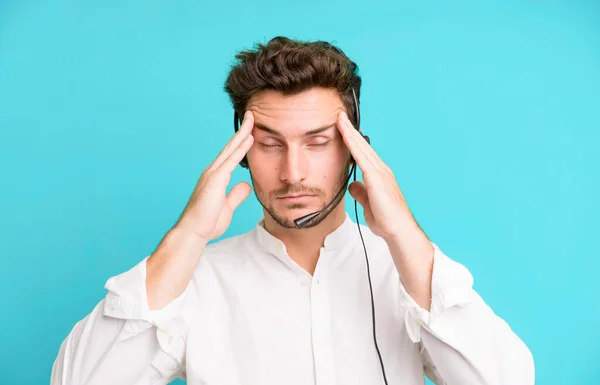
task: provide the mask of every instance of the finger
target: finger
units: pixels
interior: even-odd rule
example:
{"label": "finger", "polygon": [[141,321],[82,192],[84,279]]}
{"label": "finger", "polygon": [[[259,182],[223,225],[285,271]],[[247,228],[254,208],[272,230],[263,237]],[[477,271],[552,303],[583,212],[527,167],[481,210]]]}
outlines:
{"label": "finger", "polygon": [[254,137],[252,135],[248,135],[245,139],[229,156],[228,158],[224,160],[217,170],[223,170],[229,173],[233,172],[236,167],[244,157],[253,145],[254,141]]}
{"label": "finger", "polygon": [[352,197],[360,204],[363,209],[363,214],[366,221],[368,225],[374,223],[373,213],[370,206],[370,202],[367,191],[365,185],[358,181],[356,181],[349,185],[349,191]]}
{"label": "finger", "polygon": [[365,156],[375,168],[381,171],[385,170],[391,173],[391,170],[379,156],[373,148],[366,140],[359,131],[354,128],[347,115],[348,114],[343,113],[341,119],[347,134],[353,139],[357,146],[361,149]]}
{"label": "finger", "polygon": [[252,189],[248,183],[244,182],[240,182],[233,187],[230,191],[227,196],[227,200],[229,205],[232,210],[235,210],[249,195]]}
{"label": "finger", "polygon": [[254,124],[254,119],[253,115],[251,111],[247,111],[244,116],[243,120],[242,125],[238,131],[234,135],[226,145],[221,152],[217,157],[213,163],[213,168],[218,168],[231,154],[238,147],[243,143],[245,139],[252,131]]}
{"label": "finger", "polygon": [[[362,137],[349,123],[345,117],[345,113],[341,112],[338,116],[337,126],[347,147],[360,168],[363,172],[367,172],[375,167],[367,155],[364,148],[361,145],[360,141],[366,142]],[[355,137],[352,131],[356,131],[356,134],[358,134],[359,138]]]}
{"label": "finger", "polygon": [[254,119],[253,115],[251,111],[247,111],[244,117],[242,124],[240,128],[233,136],[216,158],[213,162],[209,168],[214,169],[220,167],[223,162],[241,145],[252,131],[254,124]]}
{"label": "finger", "polygon": [[344,122],[348,132],[348,134],[356,140],[357,144],[363,151],[369,160],[375,165],[382,162],[373,148],[366,140],[363,136],[362,133],[357,130],[349,119],[345,112],[342,116],[343,123]]}
{"label": "finger", "polygon": [[368,207],[369,203],[368,195],[367,190],[363,183],[359,181],[355,181],[349,185],[348,190],[350,194],[363,208]]}

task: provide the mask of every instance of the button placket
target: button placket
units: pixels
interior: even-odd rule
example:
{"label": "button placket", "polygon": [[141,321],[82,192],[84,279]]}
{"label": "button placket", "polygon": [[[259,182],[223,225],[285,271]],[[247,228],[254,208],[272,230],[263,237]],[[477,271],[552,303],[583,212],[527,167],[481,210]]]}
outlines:
{"label": "button placket", "polygon": [[328,385],[333,383],[333,360],[331,342],[331,323],[329,311],[328,300],[325,282],[322,278],[313,278],[311,288],[311,310],[312,332],[313,352],[315,365],[316,385]]}

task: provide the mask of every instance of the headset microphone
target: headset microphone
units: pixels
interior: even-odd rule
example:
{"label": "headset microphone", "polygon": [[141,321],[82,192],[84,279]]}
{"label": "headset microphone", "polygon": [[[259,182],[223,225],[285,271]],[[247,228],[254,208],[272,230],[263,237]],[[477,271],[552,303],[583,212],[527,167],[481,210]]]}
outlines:
{"label": "headset microphone", "polygon": [[327,210],[334,202],[338,200],[339,197],[345,190],[350,178],[355,170],[356,164],[354,163],[346,180],[338,192],[334,197],[328,204],[318,211],[311,213],[301,217],[294,220],[294,222],[297,228],[302,228],[313,219],[319,215]]}

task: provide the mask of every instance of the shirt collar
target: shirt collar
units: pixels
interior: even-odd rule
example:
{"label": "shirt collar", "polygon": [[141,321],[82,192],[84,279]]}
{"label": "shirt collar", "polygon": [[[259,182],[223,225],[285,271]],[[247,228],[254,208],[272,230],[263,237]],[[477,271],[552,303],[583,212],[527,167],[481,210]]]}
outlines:
{"label": "shirt collar", "polygon": [[[346,212],[344,222],[325,237],[324,244],[324,249],[334,249],[348,244],[349,240],[350,232],[355,224]],[[264,217],[257,223],[255,231],[258,243],[265,251],[270,252],[278,256],[284,255],[285,247],[284,243],[266,230],[264,226]]]}

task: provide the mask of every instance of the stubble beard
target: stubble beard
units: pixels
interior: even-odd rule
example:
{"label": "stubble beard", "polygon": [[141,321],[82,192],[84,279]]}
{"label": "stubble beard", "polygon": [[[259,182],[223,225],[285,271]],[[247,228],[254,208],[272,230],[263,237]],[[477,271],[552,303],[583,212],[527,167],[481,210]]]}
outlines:
{"label": "stubble beard", "polygon": [[[287,195],[308,194],[322,196],[324,191],[319,188],[307,186],[286,184],[283,188],[272,191],[268,194],[269,201],[265,200],[266,194],[259,184],[256,183],[250,173],[254,191],[257,199],[264,209],[273,219],[277,223],[282,227],[288,229],[295,229],[296,225],[293,221],[278,214],[271,203],[266,205],[262,202],[272,202],[279,198]],[[321,223],[339,204],[342,200],[345,194],[342,193],[326,210],[312,219],[301,228],[305,229],[314,227]],[[323,207],[325,207],[341,189],[346,188],[345,184],[348,177],[347,171],[347,167],[344,167],[342,172],[339,177],[332,194]],[[296,203],[286,206],[290,209],[302,209],[308,205],[301,203]]]}

